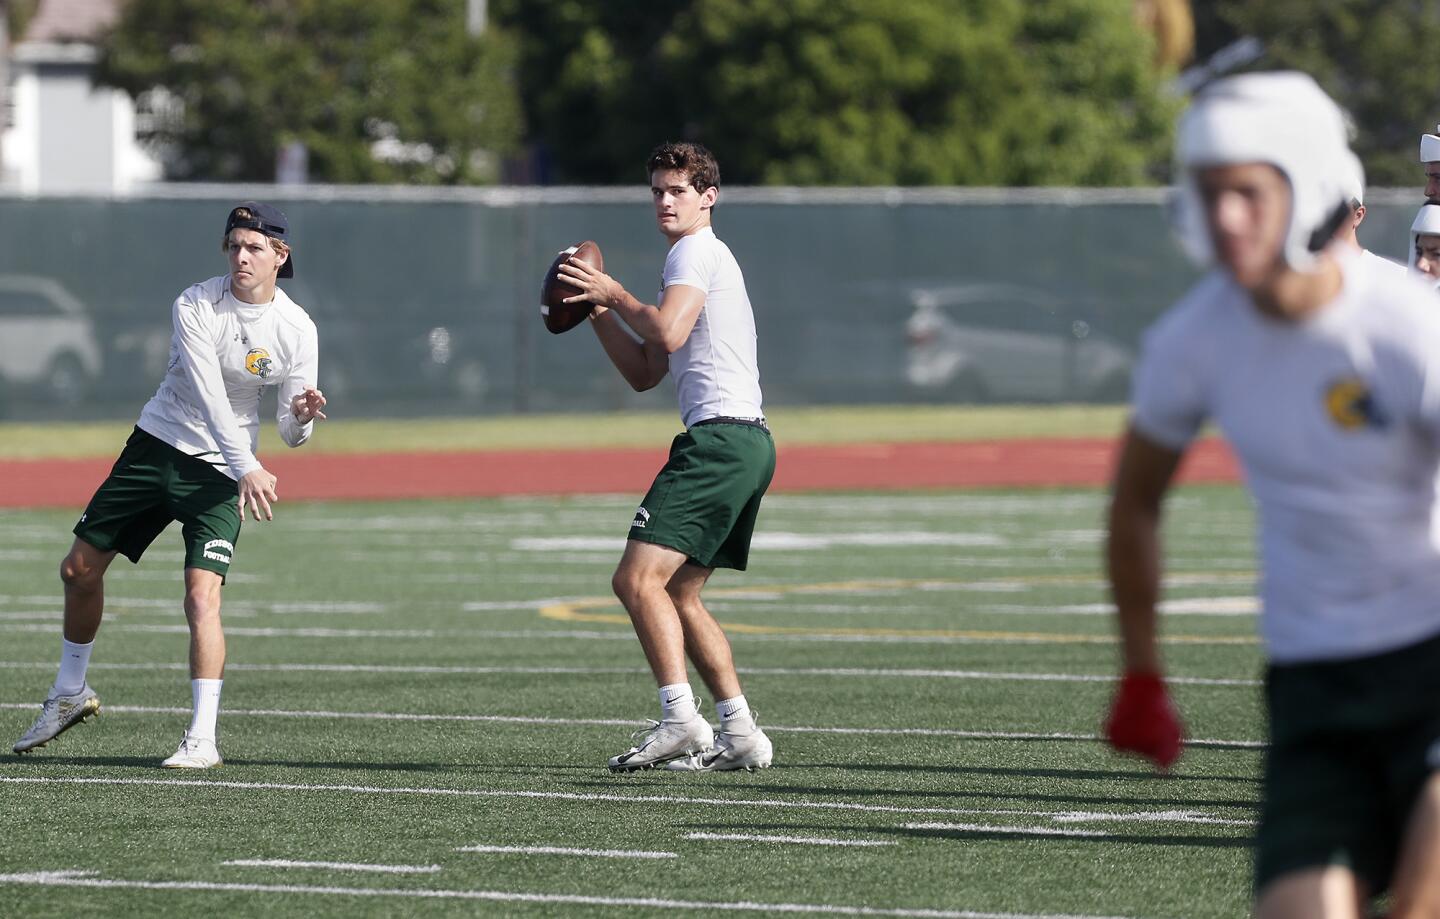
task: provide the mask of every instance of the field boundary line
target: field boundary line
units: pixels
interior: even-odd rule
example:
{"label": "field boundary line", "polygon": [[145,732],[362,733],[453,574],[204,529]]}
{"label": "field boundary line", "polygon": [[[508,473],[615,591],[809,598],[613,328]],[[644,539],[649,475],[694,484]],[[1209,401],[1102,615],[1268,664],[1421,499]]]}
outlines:
{"label": "field boundary line", "polygon": [[975,816],[974,809],[868,804],[857,802],[695,797],[682,796],[521,790],[367,786],[359,785],[287,783],[200,779],[0,776],[0,784],[123,786],[128,787],[183,787],[210,790],[257,791],[281,791],[373,795],[412,795],[420,797],[505,798],[654,805],[752,807],[786,810],[809,810],[888,814],[914,814],[932,816]]}
{"label": "field boundary line", "polygon": [[[644,720],[623,718],[567,719],[536,716],[366,712],[352,712],[323,710],[227,709],[222,713],[227,717],[265,717],[331,720],[343,719],[385,721],[528,724],[563,727],[637,727],[646,724]],[[992,740],[1057,741],[1099,742],[1104,739],[1097,734],[989,731],[939,728],[895,728],[816,726],[790,726],[766,723],[765,730],[782,733],[799,733],[865,736],[913,736]],[[105,705],[101,713],[184,715],[192,713],[190,708],[177,707]],[[1268,745],[1262,741],[1186,738],[1186,744],[1195,747],[1248,748],[1261,749]],[[0,710],[33,710],[36,706],[32,703],[0,703]]]}
{"label": "field boundary line", "polygon": [[[389,674],[404,673],[444,675],[539,674],[570,675],[601,675],[648,674],[649,670],[642,667],[568,667],[321,664],[226,664],[227,670],[254,672],[321,672]],[[1119,681],[1117,674],[1075,674],[956,670],[916,668],[813,668],[739,667],[736,672],[751,676],[824,676],[1055,682],[1112,683]],[[1171,684],[1204,686],[1255,687],[1263,685],[1260,679],[1203,677],[1167,676],[1166,681]],[[185,662],[125,663],[97,662],[89,665],[90,670],[142,671],[157,670],[189,670]],[[54,661],[0,661],[0,669],[55,669]]]}

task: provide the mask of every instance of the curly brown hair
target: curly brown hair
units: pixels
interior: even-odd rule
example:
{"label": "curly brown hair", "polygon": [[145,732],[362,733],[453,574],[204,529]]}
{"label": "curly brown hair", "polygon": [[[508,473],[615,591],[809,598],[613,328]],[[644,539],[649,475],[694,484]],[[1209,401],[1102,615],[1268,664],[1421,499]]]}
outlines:
{"label": "curly brown hair", "polygon": [[667,142],[659,145],[650,154],[647,161],[647,178],[658,170],[681,170],[687,175],[690,185],[702,193],[710,188],[720,188],[720,174],[718,164],[713,154],[701,144],[690,142]]}

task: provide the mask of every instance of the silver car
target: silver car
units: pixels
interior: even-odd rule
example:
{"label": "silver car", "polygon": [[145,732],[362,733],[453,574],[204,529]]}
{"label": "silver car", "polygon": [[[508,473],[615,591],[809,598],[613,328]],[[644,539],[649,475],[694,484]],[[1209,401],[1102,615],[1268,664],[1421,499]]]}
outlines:
{"label": "silver car", "polygon": [[906,379],[913,391],[926,398],[962,402],[1035,402],[1122,401],[1127,397],[1134,356],[1130,350],[1094,331],[1090,323],[1072,303],[1040,290],[1002,283],[977,283],[911,288],[908,293],[912,311],[906,323],[907,345]]}
{"label": "silver car", "polygon": [[6,389],[24,393],[50,405],[74,406],[88,395],[101,372],[101,355],[92,320],[79,300],[54,279],[40,276],[10,274],[0,276],[0,384]]}

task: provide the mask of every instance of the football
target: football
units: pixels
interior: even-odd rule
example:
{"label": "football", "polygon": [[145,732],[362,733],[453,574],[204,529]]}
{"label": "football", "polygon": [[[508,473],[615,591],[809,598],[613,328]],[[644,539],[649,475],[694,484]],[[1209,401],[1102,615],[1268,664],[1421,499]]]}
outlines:
{"label": "football", "polygon": [[581,292],[566,282],[558,274],[559,267],[572,257],[603,271],[604,265],[602,254],[596,242],[587,240],[561,251],[549,267],[542,284],[540,312],[546,328],[552,333],[559,334],[576,326],[594,310],[593,304],[587,301],[568,303],[563,302],[565,298],[575,296]]}

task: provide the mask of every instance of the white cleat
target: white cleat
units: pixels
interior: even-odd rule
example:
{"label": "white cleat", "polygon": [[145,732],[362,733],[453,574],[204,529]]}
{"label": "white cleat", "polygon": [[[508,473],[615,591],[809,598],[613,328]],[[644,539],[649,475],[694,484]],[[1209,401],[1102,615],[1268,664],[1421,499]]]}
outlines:
{"label": "white cleat", "polygon": [[100,709],[99,698],[86,683],[79,693],[63,696],[53,695],[46,699],[42,706],[42,711],[30,728],[13,746],[14,753],[24,753],[44,746],[63,732],[97,714]]}
{"label": "white cleat", "polygon": [[716,735],[714,745],[711,749],[669,762],[666,766],[667,770],[694,772],[732,771],[741,770],[751,771],[769,767],[773,760],[773,746],[767,735],[752,722],[752,731],[740,733],[723,730]]}
{"label": "white cleat", "polygon": [[714,731],[706,720],[698,714],[684,722],[663,721],[651,722],[652,727],[635,732],[632,739],[636,742],[629,751],[610,758],[607,765],[612,772],[631,772],[663,765],[673,760],[710,749],[714,742]]}
{"label": "white cleat", "polygon": [[220,766],[223,762],[214,739],[208,738],[192,738],[187,731],[176,753],[162,762],[162,766],[168,768],[201,769]]}

